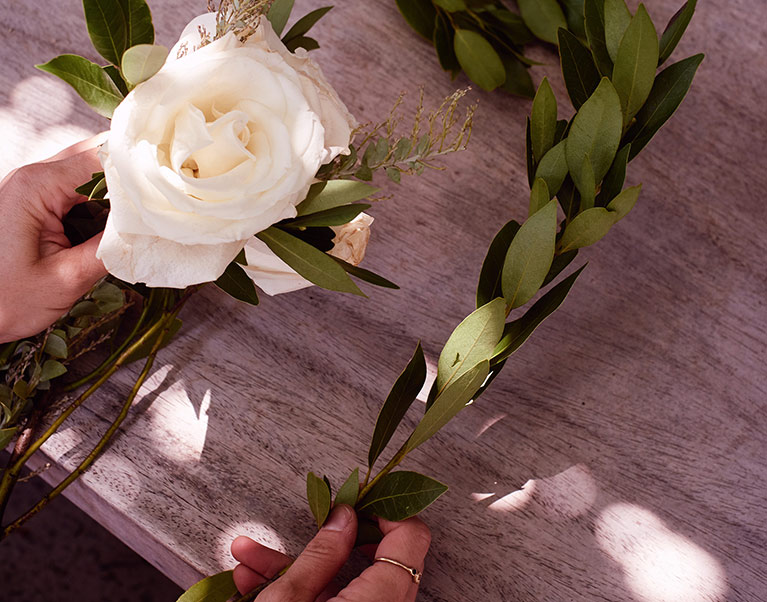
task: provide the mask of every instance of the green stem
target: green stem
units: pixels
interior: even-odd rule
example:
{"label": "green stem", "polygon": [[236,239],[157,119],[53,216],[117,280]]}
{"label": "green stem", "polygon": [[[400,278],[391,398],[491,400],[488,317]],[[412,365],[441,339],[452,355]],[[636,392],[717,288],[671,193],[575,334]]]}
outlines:
{"label": "green stem", "polygon": [[270,579],[255,588],[246,594],[236,599],[235,602],[251,602],[265,589],[270,585],[278,580],[278,579],[285,574],[292,564],[292,562]]}
{"label": "green stem", "polygon": [[381,478],[382,478],[402,462],[408,453],[407,446],[407,440],[393,457],[377,475],[366,485],[362,489],[358,497],[359,501],[363,499]]}
{"label": "green stem", "polygon": [[[36,504],[20,517],[5,527],[0,535],[0,540],[6,537],[46,506],[49,502],[60,494],[83,473],[88,469],[104,449],[127,416],[131,406],[141,387],[146,380],[165,336],[181,308],[177,307],[170,314],[164,314],[162,319],[156,324],[162,327],[140,375],[124,403],[118,416],[87,457],[62,481]],[[24,457],[31,455],[28,451]]]}
{"label": "green stem", "polygon": [[72,391],[87,383],[101,375],[120,355],[137,335],[144,324],[156,297],[158,289],[152,289],[149,298],[146,302],[136,324],[129,335],[117,349],[92,372],[74,382],[68,384],[63,387],[63,391],[67,392]]}

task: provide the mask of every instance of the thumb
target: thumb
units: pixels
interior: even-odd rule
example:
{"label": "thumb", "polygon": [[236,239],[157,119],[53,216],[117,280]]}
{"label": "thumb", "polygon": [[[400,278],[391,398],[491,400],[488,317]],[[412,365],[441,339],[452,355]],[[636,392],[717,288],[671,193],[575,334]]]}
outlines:
{"label": "thumb", "polygon": [[84,294],[100,279],[107,275],[107,271],[101,260],[96,257],[96,252],[103,233],[99,233],[82,244],[66,249],[61,250],[54,254],[47,257],[42,261],[48,264],[45,268],[49,273],[54,274],[58,282],[59,290],[64,291],[75,299]]}
{"label": "thumb", "polygon": [[265,590],[259,600],[266,602],[313,602],[323,592],[346,562],[355,542],[357,527],[356,515],[349,506],[339,505],[333,511],[326,523],[293,564],[281,578]]}

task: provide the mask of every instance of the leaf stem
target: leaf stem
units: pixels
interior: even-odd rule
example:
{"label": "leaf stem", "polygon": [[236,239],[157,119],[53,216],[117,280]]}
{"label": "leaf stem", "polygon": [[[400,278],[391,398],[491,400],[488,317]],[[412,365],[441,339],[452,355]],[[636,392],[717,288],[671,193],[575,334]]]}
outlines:
{"label": "leaf stem", "polygon": [[408,452],[407,447],[408,440],[406,440],[401,447],[392,458],[376,476],[367,484],[362,489],[358,497],[358,500],[362,500],[367,494],[374,487],[376,483],[404,460]]}

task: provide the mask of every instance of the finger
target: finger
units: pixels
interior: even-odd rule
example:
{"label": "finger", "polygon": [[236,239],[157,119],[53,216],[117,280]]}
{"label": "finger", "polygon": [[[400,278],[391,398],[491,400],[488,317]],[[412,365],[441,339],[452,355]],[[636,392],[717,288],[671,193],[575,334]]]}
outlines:
{"label": "finger", "polygon": [[283,576],[273,584],[265,589],[261,599],[265,602],[314,602],[332,580],[345,563],[352,549],[355,540],[357,527],[356,516],[350,506],[340,505],[334,509],[327,522]]}
{"label": "finger", "polygon": [[[343,592],[345,598],[352,600],[382,600],[394,602],[409,602],[414,599],[418,588],[411,575],[403,568],[384,562],[378,561],[364,571],[361,575],[351,582]],[[390,558],[419,571],[423,571],[425,557],[428,551],[431,539],[429,530],[421,520],[415,517],[401,522],[393,522],[380,519],[379,524],[384,536],[374,556]]]}
{"label": "finger", "polygon": [[238,564],[233,571],[233,580],[239,592],[244,595],[268,580],[262,575],[243,564]]}
{"label": "finger", "polygon": [[46,163],[60,160],[100,146],[107,140],[109,132],[107,131],[103,131],[87,139],[78,142],[66,148],[49,158],[40,162]]}
{"label": "finger", "polygon": [[76,299],[90,290],[97,281],[107,275],[107,271],[100,259],[96,258],[96,251],[102,237],[101,233],[81,244],[58,252],[43,259],[40,263],[41,272],[48,274],[57,282],[59,291],[66,296]]}
{"label": "finger", "polygon": [[291,562],[290,557],[259,543],[248,537],[240,536],[233,541],[231,547],[232,554],[236,560],[246,567],[268,579],[271,578]]}

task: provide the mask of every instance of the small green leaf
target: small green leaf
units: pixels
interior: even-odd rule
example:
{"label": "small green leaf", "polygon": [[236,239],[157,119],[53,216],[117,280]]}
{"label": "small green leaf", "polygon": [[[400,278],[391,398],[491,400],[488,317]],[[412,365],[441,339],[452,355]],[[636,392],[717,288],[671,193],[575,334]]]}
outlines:
{"label": "small green leaf", "polygon": [[608,211],[614,213],[616,222],[626,216],[633,208],[637,201],[643,185],[640,185],[629,188],[623,191],[607,204]]}
{"label": "small green leaf", "polygon": [[326,6],[314,10],[309,13],[297,21],[285,35],[282,40],[287,46],[289,42],[295,39],[303,37],[319,20],[333,8],[332,6]]}
{"label": "small green leaf", "polygon": [[585,27],[584,4],[584,0],[558,0],[563,6],[569,30],[575,35],[582,39],[586,39]]}
{"label": "small green leaf", "polygon": [[113,82],[101,67],[80,56],[68,54],[64,54],[44,64],[36,65],[37,68],[58,77],[73,87],[80,97],[87,103],[99,114],[110,119],[113,112],[124,98]]}
{"label": "small green leaf", "polygon": [[653,87],[647,100],[641,110],[637,113],[635,122],[629,129],[624,139],[625,142],[631,142],[630,161],[641,151],[678,108],[688,92],[698,68],[704,57],[703,53],[689,57],[664,69],[656,78]]}
{"label": "small green leaf", "polygon": [[123,96],[127,96],[129,92],[128,85],[118,68],[111,64],[103,67],[102,68],[112,81],[117,87],[120,92]]}
{"label": "small green leaf", "polygon": [[502,279],[502,287],[507,306],[514,308],[523,305],[536,294],[550,268],[553,259],[557,224],[557,203],[552,200],[526,220],[510,245],[504,264]]}
{"label": "small green leaf", "polygon": [[697,0],[688,0],[681,8],[671,19],[667,25],[660,39],[659,65],[663,64],[671,55],[684,34],[693,16],[697,4]]}
{"label": "small green leaf", "polygon": [[482,267],[477,288],[476,301],[477,308],[484,306],[495,298],[502,297],[501,280],[504,262],[510,245],[521,226],[518,222],[511,220],[497,233],[490,245]]}
{"label": "small green leaf", "polygon": [[529,116],[526,120],[526,134],[525,138],[526,142],[525,147],[527,173],[529,186],[532,187],[534,180],[534,175],[536,167],[536,163],[533,152],[531,133],[531,122]]}
{"label": "small green leaf", "polygon": [[215,281],[215,285],[222,290],[235,299],[254,306],[259,304],[258,294],[253,280],[248,276],[246,271],[234,260],[227,267],[223,274]]}
{"label": "small green leaf", "polygon": [[578,252],[579,251],[575,250],[564,253],[556,254],[551,267],[541,288],[548,286],[562,271],[568,267],[577,256]]}
{"label": "small green leaf", "polygon": [[83,0],[83,5],[88,32],[95,48],[105,59],[114,65],[119,67],[124,52],[130,47],[141,44],[154,44],[154,31],[150,9],[144,0]]}
{"label": "small green leaf", "polygon": [[361,213],[372,206],[368,204],[351,204],[349,205],[344,205],[316,212],[280,223],[280,227],[298,228],[309,227],[338,226],[347,224],[353,220]]}
{"label": "small green leaf", "polygon": [[496,298],[474,311],[459,324],[450,336],[440,355],[438,363],[438,373],[430,397],[429,403],[440,396],[450,385],[481,362],[490,358],[493,350],[502,334],[505,317],[505,301],[501,298]]}
{"label": "small green leaf", "polygon": [[445,71],[454,72],[460,70],[460,65],[455,54],[453,38],[455,31],[447,18],[443,14],[438,13],[436,19],[433,37],[433,43],[441,66]]}
{"label": "small green leaf", "polygon": [[562,140],[547,152],[542,159],[535,173],[535,178],[544,180],[547,186],[549,194],[553,197],[558,193],[564,181],[568,174],[568,169],[565,151],[566,145],[566,141]]}
{"label": "small green leaf", "polygon": [[559,29],[559,45],[560,63],[568,94],[575,109],[578,110],[581,106],[591,95],[600,83],[600,75],[590,51],[579,39],[565,29]]}
{"label": "small green leaf", "polygon": [[503,336],[494,351],[492,362],[496,364],[504,362],[509,356],[519,349],[541,323],[560,306],[568,294],[573,284],[585,267],[584,266],[563,280],[544,295],[520,318],[506,325]]}
{"label": "small green leaf", "polygon": [[423,386],[427,374],[426,363],[420,342],[403,372],[398,377],[378,415],[368,455],[368,464],[371,468],[388,444],[405,414],[417,397]]}
{"label": "small green leaf", "polygon": [[338,491],[333,504],[335,506],[342,504],[348,505],[354,508],[357,502],[360,489],[359,474],[359,468],[355,468],[347,479]]}
{"label": "small green leaf", "polygon": [[502,86],[502,89],[512,94],[525,98],[533,98],[535,94],[535,88],[528,67],[514,56],[505,54],[501,58],[505,71],[506,78]]}
{"label": "small green leaf", "polygon": [[625,32],[631,21],[632,16],[624,0],[604,0],[605,41],[608,53],[612,61],[615,62],[620,44]]}
{"label": "small green leaf", "polygon": [[560,28],[567,28],[567,22],[564,13],[556,0],[518,0],[518,4],[521,16],[529,29],[540,39],[553,44],[557,44],[557,30]]}
{"label": "small green leaf", "polygon": [[320,529],[325,522],[329,514],[331,506],[331,493],[326,481],[316,476],[312,471],[307,475],[306,490],[307,499],[312,513]]}
{"label": "small green leaf", "polygon": [[595,203],[596,191],[596,181],[590,156],[586,155],[583,159],[582,165],[579,171],[579,176],[577,181],[575,182],[579,192],[581,201],[580,206],[580,211],[593,207]]}
{"label": "small green leaf", "polygon": [[431,42],[433,38],[437,12],[430,0],[396,0],[396,3],[401,13],[409,25],[419,34]]}
{"label": "small green leaf", "polygon": [[503,64],[497,52],[484,36],[474,31],[465,29],[457,29],[454,38],[454,50],[460,64],[467,76],[484,90],[491,91],[503,84],[506,79],[506,72]]}
{"label": "small green leaf", "polygon": [[359,504],[358,511],[377,516],[392,521],[401,521],[416,515],[421,512],[447,491],[448,487],[440,482],[415,472],[405,471],[398,471],[387,474],[378,481]]}
{"label": "small green leaf", "polygon": [[294,4],[294,0],[274,0],[267,14],[267,18],[270,22],[276,34],[280,37],[290,17]]}
{"label": "small green leaf", "polygon": [[477,364],[449,384],[436,398],[426,412],[414,431],[405,443],[404,449],[408,453],[415,449],[434,435],[442,428],[470,402],[489,374],[489,361],[486,359]]}
{"label": "small green leaf", "polygon": [[91,295],[92,299],[96,304],[100,314],[105,315],[117,310],[125,305],[125,296],[123,291],[116,285],[110,282],[104,281],[96,288]]}
{"label": "small green leaf", "polygon": [[369,197],[377,193],[380,189],[365,183],[353,180],[344,180],[340,179],[313,185],[306,199],[297,206],[297,216],[302,216],[353,203]]}
{"label": "small green leaf", "polygon": [[40,376],[40,382],[45,382],[61,376],[67,372],[67,368],[59,362],[55,360],[46,360],[43,365]]}
{"label": "small green leaf", "polygon": [[142,82],[147,80],[157,73],[163,66],[168,55],[168,49],[160,45],[141,44],[132,47],[125,51],[122,58],[122,72],[127,82],[134,86]]}
{"label": "small green leaf", "polygon": [[463,11],[467,10],[467,6],[465,0],[433,0],[433,3],[443,9],[449,12],[456,12]]}
{"label": "small green leaf", "polygon": [[597,205],[601,206],[605,206],[615,197],[620,193],[625,182],[626,172],[631,145],[626,143],[616,155],[612,165],[604,178],[600,192],[597,198]]}
{"label": "small green leaf", "polygon": [[75,191],[77,194],[90,198],[94,191],[100,184],[100,183],[105,181],[104,173],[103,171],[92,174],[92,179],[88,182],[76,188]]}
{"label": "small green leaf", "polygon": [[176,602],[226,602],[231,598],[238,593],[238,591],[233,579],[233,571],[229,570],[224,572],[219,573],[201,580],[184,593]]}
{"label": "small green leaf", "polygon": [[299,274],[311,282],[325,289],[350,293],[362,296],[364,295],[343,269],[333,258],[298,238],[276,227],[271,227],[257,234],[257,235],[275,254]]}
{"label": "small green leaf", "polygon": [[319,49],[320,45],[316,39],[306,36],[300,36],[290,39],[285,45],[288,50],[293,53],[299,48],[302,48],[308,51]]}
{"label": "small green leaf", "polygon": [[643,4],[640,4],[638,9],[624,35],[616,57],[612,80],[620,98],[624,116],[624,125],[628,124],[647,99],[653,85],[658,62],[658,39],[656,30]]}
{"label": "small green leaf", "polygon": [[399,289],[400,287],[396,284],[381,276],[369,270],[356,266],[355,266],[336,257],[332,258],[349,274],[364,281],[379,287],[394,289]]}
{"label": "small green leaf", "polygon": [[14,394],[22,400],[26,400],[30,392],[29,386],[27,382],[23,380],[19,380],[14,383],[12,390]]}
{"label": "small green leaf", "polygon": [[354,545],[355,548],[359,548],[360,546],[372,544],[377,546],[383,540],[383,534],[378,526],[377,521],[369,519],[363,516],[358,516],[358,527],[357,536]]}
{"label": "small green leaf", "polygon": [[0,451],[4,450],[12,441],[16,433],[18,427],[14,426],[9,428],[0,429]]}
{"label": "small green leaf", "polygon": [[557,102],[547,78],[544,77],[539,87],[533,102],[531,116],[531,136],[534,158],[539,163],[546,153],[552,148],[557,125]]}
{"label": "small green leaf", "polygon": [[607,49],[605,38],[605,27],[604,0],[585,0],[584,8],[585,14],[585,29],[588,43],[600,72],[604,76],[611,76],[613,72],[613,62]]}
{"label": "small green leaf", "polygon": [[531,216],[544,207],[548,203],[551,198],[546,182],[541,178],[537,178],[534,183],[530,196],[529,215]]}
{"label": "small green leaf", "polygon": [[45,344],[44,351],[46,353],[52,357],[60,359],[66,359],[68,355],[67,343],[63,338],[56,334],[49,334]]}
{"label": "small green leaf", "polygon": [[[603,78],[597,89],[587,102],[582,105],[574,119],[566,141],[566,157],[570,173],[578,189],[581,193],[602,180],[612,164],[620,142],[623,124],[623,116],[619,97],[609,79]],[[586,157],[588,157],[591,170],[584,170]],[[593,178],[593,182],[587,181]]]}

